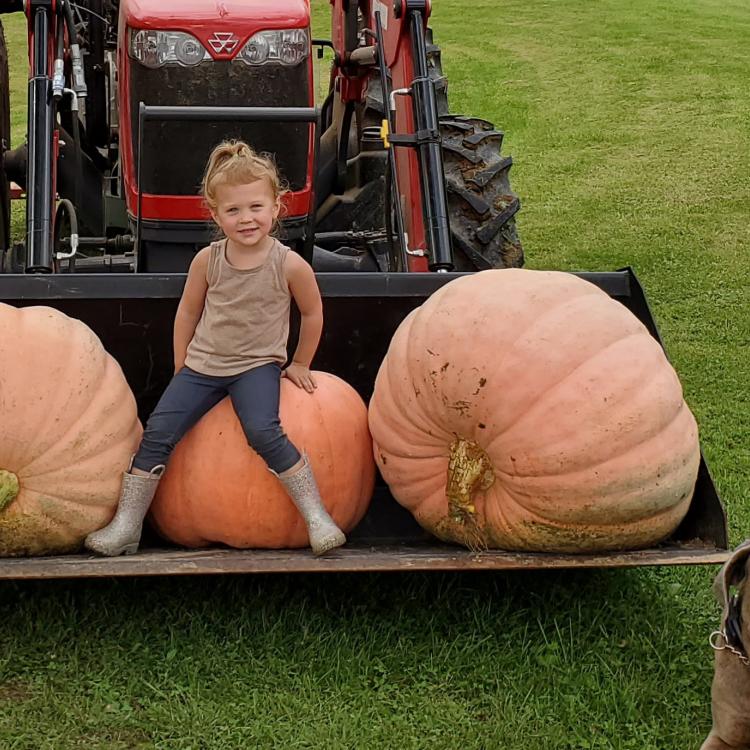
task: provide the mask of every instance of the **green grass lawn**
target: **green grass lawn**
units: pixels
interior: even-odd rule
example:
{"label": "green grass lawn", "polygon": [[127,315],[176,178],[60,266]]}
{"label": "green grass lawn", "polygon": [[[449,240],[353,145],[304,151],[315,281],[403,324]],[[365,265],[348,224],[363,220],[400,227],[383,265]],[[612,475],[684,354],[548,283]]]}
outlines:
{"label": "green grass lawn", "polygon": [[[23,14],[17,13],[2,17],[9,59],[11,115],[11,148],[17,148],[25,139],[27,127],[26,120],[26,105],[28,81],[28,60],[26,23]],[[25,201],[13,201],[11,205],[11,233],[14,241],[20,241],[24,238]]]}
{"label": "green grass lawn", "polygon": [[[712,655],[706,640],[719,615],[708,591],[714,568],[604,572],[301,576],[0,584],[0,746],[3,750],[269,748],[465,748],[473,750],[696,750],[709,728]],[[518,223],[530,268],[610,270],[631,264],[638,273],[701,429],[703,448],[727,508],[733,544],[748,535],[750,484],[750,346],[750,261],[750,146],[747,50],[750,46],[750,8],[740,0],[552,2],[435,0],[432,23],[450,83],[451,109],[492,120],[507,131],[505,150],[514,155],[513,185],[524,203]],[[4,20],[12,54],[14,144],[24,135],[24,32],[18,16]],[[324,34],[328,2],[313,0],[317,35]]]}

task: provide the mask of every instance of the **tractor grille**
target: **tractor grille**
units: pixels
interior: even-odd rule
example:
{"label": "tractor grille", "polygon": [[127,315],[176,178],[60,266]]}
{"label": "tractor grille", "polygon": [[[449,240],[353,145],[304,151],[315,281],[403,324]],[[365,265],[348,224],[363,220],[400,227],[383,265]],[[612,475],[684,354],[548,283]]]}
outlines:
{"label": "tractor grille", "polygon": [[[258,151],[272,153],[283,176],[293,191],[301,190],[305,184],[308,150],[308,123],[165,122],[148,121],[144,136],[144,160],[142,166],[142,192],[159,195],[196,195],[199,191],[205,165],[212,148],[223,139],[241,138]],[[157,69],[149,69],[131,61],[130,71],[131,91],[131,124],[137,165],[139,102],[155,106],[311,106],[306,62],[293,67],[271,64],[250,67],[241,62],[223,61],[205,62],[191,68],[170,65]]]}

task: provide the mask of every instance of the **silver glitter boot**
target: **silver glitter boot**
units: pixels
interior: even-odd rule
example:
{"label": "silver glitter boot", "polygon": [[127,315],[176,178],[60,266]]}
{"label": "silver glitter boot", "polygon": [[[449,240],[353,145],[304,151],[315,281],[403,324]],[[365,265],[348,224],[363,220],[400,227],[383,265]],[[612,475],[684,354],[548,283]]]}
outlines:
{"label": "silver glitter boot", "polygon": [[106,556],[116,556],[135,553],[139,546],[143,521],[152,501],[162,474],[165,468],[163,464],[151,470],[147,477],[124,472],[120,496],[116,513],[111,522],[105,527],[88,535],[83,543],[86,548],[98,554]]}
{"label": "silver glitter boot", "polygon": [[322,502],[317,485],[306,455],[304,458],[304,463],[294,474],[283,476],[272,471],[279,479],[285,487],[287,492],[302,515],[307,527],[311,547],[314,555],[321,555],[330,550],[345,544],[346,538],[344,534],[337,526],[326,510]]}

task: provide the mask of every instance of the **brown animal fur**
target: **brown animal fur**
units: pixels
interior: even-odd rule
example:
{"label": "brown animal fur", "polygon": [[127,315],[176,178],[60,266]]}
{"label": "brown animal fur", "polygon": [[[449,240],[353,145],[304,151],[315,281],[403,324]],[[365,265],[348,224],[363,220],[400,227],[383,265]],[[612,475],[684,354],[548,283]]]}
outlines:
{"label": "brown animal fur", "polygon": [[[743,663],[738,656],[728,650],[716,651],[714,676],[712,688],[712,706],[713,728],[700,750],[750,750],[750,666]],[[730,586],[737,586],[741,597],[742,639],[746,650],[750,649],[750,539],[735,550],[716,578],[714,590],[723,606],[722,627],[727,614],[727,598]]]}

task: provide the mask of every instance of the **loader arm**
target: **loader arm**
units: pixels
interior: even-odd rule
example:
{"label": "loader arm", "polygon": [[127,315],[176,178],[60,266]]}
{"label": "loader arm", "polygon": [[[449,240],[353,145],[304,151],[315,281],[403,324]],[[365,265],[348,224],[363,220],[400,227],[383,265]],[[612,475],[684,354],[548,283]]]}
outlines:
{"label": "loader arm", "polygon": [[392,176],[389,200],[406,268],[410,271],[444,271],[453,269],[453,261],[435,85],[428,73],[426,33],[431,4],[428,0],[332,0],[332,40],[336,55],[336,71],[337,85],[344,103],[359,103],[362,99],[368,75],[374,74],[367,66],[374,59],[381,79],[385,112],[382,135],[390,151],[389,160]]}
{"label": "loader arm", "polygon": [[55,133],[55,100],[52,96],[53,58],[53,41],[57,36],[58,11],[52,2],[41,0],[31,0],[26,5],[29,34],[28,135],[27,192],[27,267],[30,272],[43,272],[51,270],[53,217],[57,139]]}
{"label": "loader arm", "polygon": [[[79,108],[85,107],[86,89],[82,54],[80,48],[72,0],[29,0],[23,4],[28,30],[29,67],[27,129],[28,144],[7,155],[6,162],[13,163],[13,169],[23,174],[22,182],[27,194],[26,217],[26,257],[24,266],[27,273],[51,273],[55,266],[54,234],[57,197],[70,197],[77,207],[82,201],[81,189],[84,161],[81,151]],[[64,174],[58,175],[60,153],[65,155],[63,162]],[[64,189],[60,195],[58,179],[61,175]],[[62,124],[58,123],[58,113],[64,119]],[[16,4],[11,4],[10,10],[16,10]]]}

